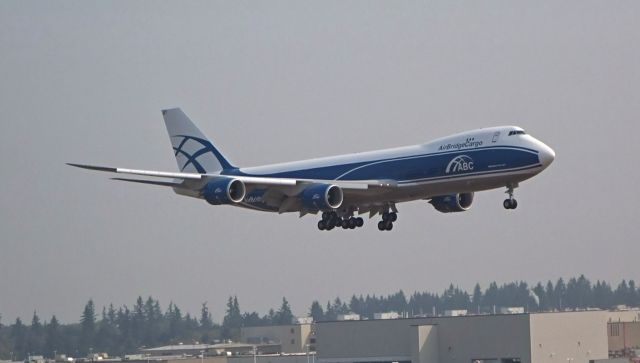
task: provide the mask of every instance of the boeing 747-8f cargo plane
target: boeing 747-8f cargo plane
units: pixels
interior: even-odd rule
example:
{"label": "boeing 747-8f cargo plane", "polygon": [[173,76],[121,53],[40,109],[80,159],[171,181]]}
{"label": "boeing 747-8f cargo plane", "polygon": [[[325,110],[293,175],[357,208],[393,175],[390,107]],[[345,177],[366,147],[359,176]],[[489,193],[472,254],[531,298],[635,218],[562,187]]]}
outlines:
{"label": "boeing 747-8f cargo plane", "polygon": [[397,203],[418,200],[428,200],[436,210],[445,213],[467,211],[472,205],[474,192],[505,187],[509,197],[502,203],[505,209],[515,209],[518,205],[512,194],[519,183],[538,174],[553,162],[555,154],[551,148],[533,137],[526,134],[522,128],[511,126],[486,128],[464,132],[419,145],[247,168],[239,168],[231,164],[178,107],[162,112],[180,172],[165,172],[73,164],[69,165],[87,169],[150,177],[146,179],[112,178],[118,180],[171,187],[177,194],[203,199],[213,205],[228,205],[261,211],[282,213],[297,212],[301,215],[320,213],[322,217],[318,224],[319,230],[331,230],[337,227],[352,229],[363,226],[364,220],[356,214],[382,215],[377,228],[382,231],[390,231],[397,218]]}

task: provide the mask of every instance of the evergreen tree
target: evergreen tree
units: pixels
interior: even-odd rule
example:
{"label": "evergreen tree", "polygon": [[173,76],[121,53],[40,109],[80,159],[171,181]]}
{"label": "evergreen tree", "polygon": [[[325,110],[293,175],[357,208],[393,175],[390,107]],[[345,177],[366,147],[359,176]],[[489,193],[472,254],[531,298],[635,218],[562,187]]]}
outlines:
{"label": "evergreen tree", "polygon": [[593,288],[593,299],[592,306],[602,309],[609,309],[613,304],[613,293],[610,285],[603,281],[602,282],[598,280]]}
{"label": "evergreen tree", "polygon": [[171,341],[183,336],[183,319],[181,311],[178,306],[171,302],[168,310],[166,314],[166,320],[168,320],[168,339]]}
{"label": "evergreen tree", "polygon": [[638,292],[636,289],[635,281],[633,280],[629,280],[628,285],[628,292],[626,301],[626,305],[632,307],[637,307],[638,305]]}
{"label": "evergreen tree", "polygon": [[125,305],[118,309],[117,316],[117,324],[120,334],[118,341],[118,347],[120,348],[120,352],[130,352],[138,346],[136,342],[134,342],[134,323],[132,314],[129,308]]}
{"label": "evergreen tree", "polygon": [[259,316],[257,312],[254,312],[250,313],[244,313],[242,316],[242,321],[243,326],[252,327],[265,325],[265,321]]}
{"label": "evergreen tree", "polygon": [[629,294],[629,288],[627,284],[626,280],[623,279],[616,289],[614,293],[614,305],[626,305]]}
{"label": "evergreen tree", "polygon": [[212,329],[213,325],[212,319],[207,306],[207,302],[203,302],[201,306],[200,325],[204,330]]}
{"label": "evergreen tree", "polygon": [[60,329],[60,325],[55,315],[53,315],[49,323],[46,327],[45,340],[45,350],[44,354],[48,357],[55,358],[54,353],[61,350],[62,346],[62,342]]}
{"label": "evergreen tree", "polygon": [[481,312],[482,300],[482,291],[480,286],[477,282],[474,288],[472,297],[471,302],[473,308],[476,313],[480,313]]}
{"label": "evergreen tree", "polygon": [[81,318],[81,337],[79,343],[79,347],[80,351],[84,354],[88,353],[91,347],[93,347],[95,333],[96,331],[96,316],[94,303],[92,299],[90,299],[85,306]]}
{"label": "evergreen tree", "polygon": [[95,340],[96,346],[95,348],[100,351],[112,351],[115,345],[118,332],[115,324],[110,321],[107,311],[103,306],[101,319],[97,326],[98,326]]}
{"label": "evergreen tree", "polygon": [[144,302],[141,296],[139,295],[133,308],[131,319],[131,336],[132,340],[131,343],[135,346],[141,345],[144,338],[146,317],[145,314]]}
{"label": "evergreen tree", "polygon": [[242,327],[243,320],[238,301],[237,296],[231,297],[231,295],[228,299],[226,312],[223,319],[222,330],[222,336],[227,339],[232,339],[239,336],[241,325]]}
{"label": "evergreen tree", "polygon": [[498,301],[498,287],[496,282],[492,282],[489,286],[485,292],[483,301],[485,306],[488,310],[489,312],[493,312],[496,307],[499,306]]}
{"label": "evergreen tree", "polygon": [[566,286],[564,280],[561,278],[559,278],[555,286],[554,291],[554,296],[556,300],[555,303],[556,308],[561,311],[565,309],[567,304],[566,297]]}
{"label": "evergreen tree", "polygon": [[158,334],[160,330],[160,326],[162,317],[161,309],[158,301],[154,300],[150,295],[144,303],[144,315],[145,319],[143,345],[148,346],[155,346],[158,341]]}
{"label": "evergreen tree", "polygon": [[26,357],[28,352],[27,339],[27,330],[19,317],[18,317],[12,327],[10,335],[14,343],[14,351],[16,360],[24,360]]}
{"label": "evergreen tree", "polygon": [[317,300],[314,300],[310,308],[309,316],[313,318],[314,322],[318,322],[324,320],[324,312],[322,308],[322,307]]}
{"label": "evergreen tree", "polygon": [[281,306],[279,310],[277,311],[275,319],[275,323],[278,325],[285,325],[292,324],[294,316],[293,315],[289,304],[287,300],[283,297]]}
{"label": "evergreen tree", "polygon": [[553,284],[549,279],[548,281],[545,288],[545,294],[547,306],[548,311],[549,310],[556,310],[558,307],[557,303],[557,299],[555,295],[555,289]]}
{"label": "evergreen tree", "polygon": [[324,318],[325,316],[325,320],[334,320],[337,318],[337,314],[334,310],[332,305],[331,305],[330,301],[327,301]]}
{"label": "evergreen tree", "polygon": [[550,309],[550,305],[544,288],[541,282],[537,282],[539,283],[532,289],[532,291],[536,296],[538,299],[538,311],[547,311]]}
{"label": "evergreen tree", "polygon": [[44,346],[44,333],[43,326],[38,315],[36,311],[34,311],[31,324],[28,335],[27,344],[28,350],[33,353],[43,354]]}

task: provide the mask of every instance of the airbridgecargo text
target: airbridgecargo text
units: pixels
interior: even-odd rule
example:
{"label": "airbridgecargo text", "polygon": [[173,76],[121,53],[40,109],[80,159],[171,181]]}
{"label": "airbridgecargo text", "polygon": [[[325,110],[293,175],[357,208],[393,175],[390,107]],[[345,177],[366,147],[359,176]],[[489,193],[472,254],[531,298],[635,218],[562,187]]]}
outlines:
{"label": "airbridgecargo text", "polygon": [[457,150],[482,146],[483,142],[484,141],[477,141],[476,142],[474,138],[468,138],[464,141],[466,142],[456,143],[451,143],[442,145],[437,149],[441,151],[453,150]]}

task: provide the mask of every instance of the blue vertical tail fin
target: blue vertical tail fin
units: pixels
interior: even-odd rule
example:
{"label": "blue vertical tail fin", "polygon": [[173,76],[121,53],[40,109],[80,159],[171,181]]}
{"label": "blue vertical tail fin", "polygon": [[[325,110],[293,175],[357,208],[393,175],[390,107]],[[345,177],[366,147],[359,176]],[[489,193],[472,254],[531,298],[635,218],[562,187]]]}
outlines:
{"label": "blue vertical tail fin", "polygon": [[217,173],[223,170],[236,168],[227,161],[227,160],[187,116],[180,108],[175,108],[162,111],[163,116],[179,169],[182,172],[190,172],[203,174],[208,173]]}

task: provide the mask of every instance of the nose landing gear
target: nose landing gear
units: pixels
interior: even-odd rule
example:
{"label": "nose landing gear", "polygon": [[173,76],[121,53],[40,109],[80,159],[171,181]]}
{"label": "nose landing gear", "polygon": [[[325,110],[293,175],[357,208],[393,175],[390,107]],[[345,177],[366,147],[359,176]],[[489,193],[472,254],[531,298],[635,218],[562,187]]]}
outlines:
{"label": "nose landing gear", "polygon": [[508,184],[506,193],[509,195],[509,198],[504,200],[503,205],[504,209],[516,209],[518,204],[516,200],[513,196],[514,192],[514,189],[518,187],[517,183],[513,184]]}

